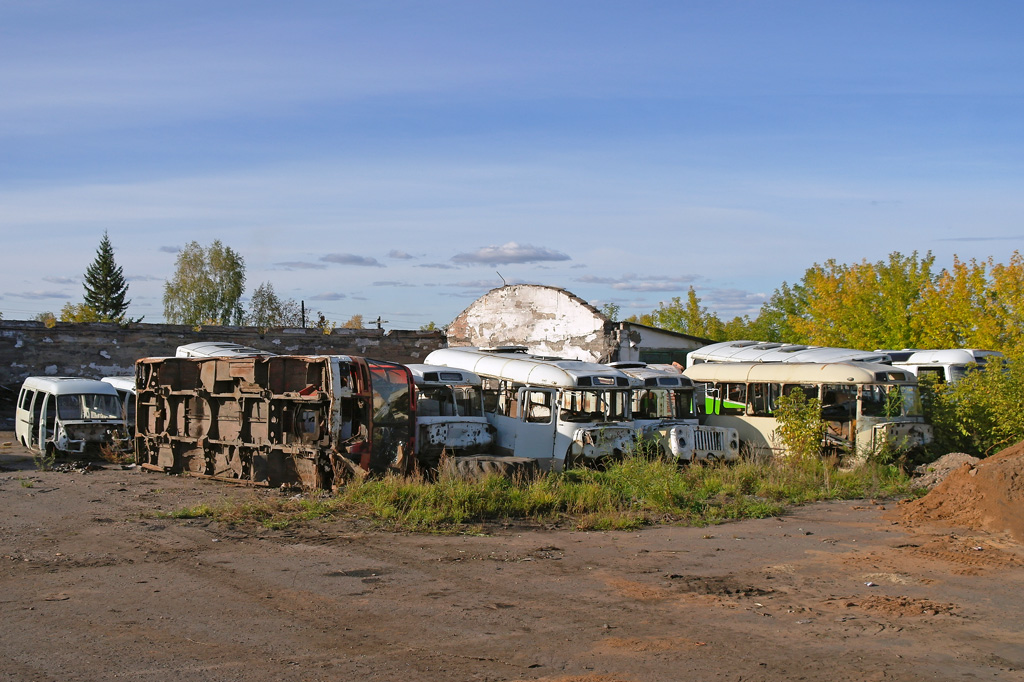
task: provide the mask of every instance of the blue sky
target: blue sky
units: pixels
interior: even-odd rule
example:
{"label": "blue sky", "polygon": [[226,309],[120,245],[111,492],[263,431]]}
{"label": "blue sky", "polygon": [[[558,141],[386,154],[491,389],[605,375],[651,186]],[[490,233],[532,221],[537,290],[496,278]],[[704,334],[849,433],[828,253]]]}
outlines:
{"label": "blue sky", "polygon": [[624,315],[649,311],[694,286],[705,305],[725,318],[755,311],[779,284],[797,280],[815,262],[880,260],[892,251],[934,253],[939,267],[951,264],[953,257],[1006,260],[1024,244],[1024,6],[1016,2],[555,1],[175,2],[4,0],[0,4],[0,234],[7,257],[0,271],[0,311],[6,319],[27,319],[83,299],[82,277],[106,229],[130,284],[131,316],[161,322],[163,284],[173,273],[177,248],[218,239],[245,257],[248,294],[262,282],[341,323],[357,313],[399,329],[446,322],[501,280],[561,286],[596,305],[616,303]]}

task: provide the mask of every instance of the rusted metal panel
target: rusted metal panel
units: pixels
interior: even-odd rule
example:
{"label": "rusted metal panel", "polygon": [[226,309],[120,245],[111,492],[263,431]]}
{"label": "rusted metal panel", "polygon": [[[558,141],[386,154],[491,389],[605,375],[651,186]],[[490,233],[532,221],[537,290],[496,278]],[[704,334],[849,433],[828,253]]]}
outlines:
{"label": "rusted metal panel", "polygon": [[242,358],[146,358],[136,364],[137,418],[136,452],[140,463],[149,468],[264,485],[293,484],[308,488],[332,488],[359,466],[366,472],[406,472],[412,465],[412,429],[415,403],[409,371],[399,365],[352,356],[261,356]]}

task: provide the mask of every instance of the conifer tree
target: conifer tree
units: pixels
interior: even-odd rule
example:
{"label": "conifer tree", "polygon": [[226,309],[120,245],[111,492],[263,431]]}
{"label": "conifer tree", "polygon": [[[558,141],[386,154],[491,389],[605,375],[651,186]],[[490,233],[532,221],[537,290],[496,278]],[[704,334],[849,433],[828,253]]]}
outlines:
{"label": "conifer tree", "polygon": [[122,268],[115,263],[113,249],[106,231],[98,248],[95,259],[86,271],[84,285],[85,291],[84,304],[95,311],[101,321],[110,322],[119,322],[124,320],[124,314],[131,301],[126,299],[128,285],[124,278]]}

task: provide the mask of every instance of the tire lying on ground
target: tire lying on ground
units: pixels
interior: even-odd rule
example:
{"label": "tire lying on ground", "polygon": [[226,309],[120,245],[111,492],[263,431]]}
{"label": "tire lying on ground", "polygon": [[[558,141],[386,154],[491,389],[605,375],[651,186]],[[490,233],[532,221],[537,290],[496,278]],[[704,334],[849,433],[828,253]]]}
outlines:
{"label": "tire lying on ground", "polygon": [[446,476],[468,481],[480,481],[492,475],[496,475],[508,478],[525,480],[535,477],[539,470],[536,460],[531,458],[480,455],[450,458],[443,461],[439,467],[439,475]]}

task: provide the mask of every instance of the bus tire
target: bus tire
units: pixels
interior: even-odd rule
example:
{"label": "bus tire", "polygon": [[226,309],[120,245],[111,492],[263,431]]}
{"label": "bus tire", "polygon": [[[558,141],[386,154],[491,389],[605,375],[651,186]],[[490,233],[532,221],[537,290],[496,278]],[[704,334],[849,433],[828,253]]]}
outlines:
{"label": "bus tire", "polygon": [[513,479],[529,480],[535,477],[539,470],[537,460],[523,457],[478,455],[472,456],[446,458],[439,467],[439,475],[472,482],[478,482],[492,476],[496,476]]}

